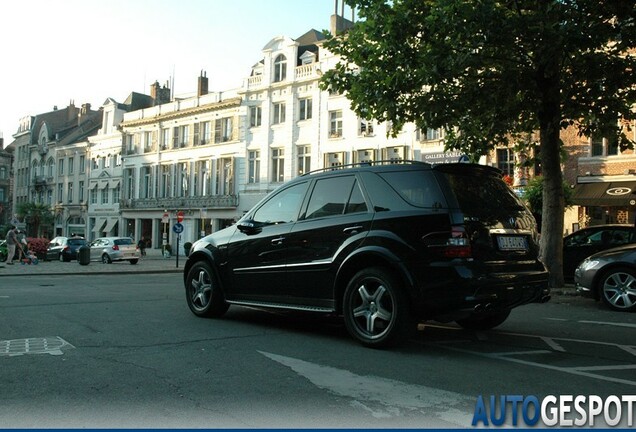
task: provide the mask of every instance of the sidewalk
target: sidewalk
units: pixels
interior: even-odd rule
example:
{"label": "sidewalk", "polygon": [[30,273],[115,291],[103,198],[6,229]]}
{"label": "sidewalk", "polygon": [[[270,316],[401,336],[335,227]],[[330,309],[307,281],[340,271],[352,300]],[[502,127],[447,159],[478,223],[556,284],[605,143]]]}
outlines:
{"label": "sidewalk", "polygon": [[[54,261],[50,262],[44,262],[40,261],[38,265],[22,265],[16,261],[13,266],[0,263],[0,276],[54,275],[67,274],[98,274],[121,273],[182,273],[187,257],[179,255],[178,268],[176,264],[176,255],[165,259],[161,254],[161,249],[147,249],[147,255],[141,258],[135,266],[126,261],[109,264],[93,261],[88,265],[79,265],[77,261],[65,262]],[[563,288],[554,288],[550,291],[553,296],[577,296],[578,294],[573,284],[566,283]]]}
{"label": "sidewalk", "polygon": [[187,258],[181,254],[178,258],[178,268],[176,263],[177,257],[164,258],[161,254],[161,249],[147,249],[147,255],[140,258],[136,265],[131,265],[128,261],[114,262],[111,264],[106,264],[96,261],[91,261],[89,265],[79,265],[78,261],[65,262],[55,261],[41,261],[36,265],[22,264],[15,260],[13,265],[8,265],[4,262],[0,262],[0,276],[56,275],[69,274],[100,274],[123,273],[135,273],[139,274],[148,273],[182,273]]}

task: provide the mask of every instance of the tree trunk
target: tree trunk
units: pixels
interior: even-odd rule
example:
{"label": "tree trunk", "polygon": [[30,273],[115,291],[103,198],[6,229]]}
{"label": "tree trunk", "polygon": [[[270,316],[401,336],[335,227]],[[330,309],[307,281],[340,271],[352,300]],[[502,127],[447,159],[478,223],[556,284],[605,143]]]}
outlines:
{"label": "tree trunk", "polygon": [[562,287],[564,282],[563,271],[563,242],[564,212],[565,208],[563,186],[563,176],[561,168],[560,147],[560,109],[558,93],[558,88],[555,93],[548,90],[544,94],[544,101],[540,115],[540,155],[542,167],[543,183],[542,226],[540,246],[541,250],[541,259],[549,272],[549,284],[551,288]]}

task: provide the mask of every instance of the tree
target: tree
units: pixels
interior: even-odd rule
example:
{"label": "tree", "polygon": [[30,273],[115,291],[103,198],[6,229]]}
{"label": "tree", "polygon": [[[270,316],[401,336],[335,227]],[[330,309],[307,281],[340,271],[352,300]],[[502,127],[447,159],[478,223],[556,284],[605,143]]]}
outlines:
{"label": "tree", "polygon": [[23,220],[28,226],[28,233],[34,237],[38,237],[41,235],[40,228],[43,226],[49,226],[53,224],[54,217],[49,207],[43,204],[27,202],[18,205],[18,218]]}
{"label": "tree", "polygon": [[539,131],[539,149],[544,179],[541,247],[542,257],[550,273],[550,286],[562,286],[562,242],[564,205],[560,130],[575,126],[582,135],[601,134],[619,139],[622,146],[633,145],[618,129],[619,120],[634,119],[633,107],[636,100],[636,59],[631,53],[636,45],[636,7],[633,1],[591,0],[478,0],[347,0],[356,9],[361,20],[347,32],[330,38],[324,46],[340,58],[338,64],[323,76],[322,88],[346,94],[358,116],[392,122],[394,134],[407,122],[415,122],[419,128],[445,128],[447,149],[460,149],[473,156],[485,154],[496,145],[513,143],[534,131]]}
{"label": "tree", "polygon": [[[527,202],[533,213],[541,214],[543,210],[543,187],[544,181],[543,176],[537,176],[530,180],[523,190],[523,197]],[[566,208],[572,206],[573,189],[564,181],[562,185],[563,189],[564,204]]]}

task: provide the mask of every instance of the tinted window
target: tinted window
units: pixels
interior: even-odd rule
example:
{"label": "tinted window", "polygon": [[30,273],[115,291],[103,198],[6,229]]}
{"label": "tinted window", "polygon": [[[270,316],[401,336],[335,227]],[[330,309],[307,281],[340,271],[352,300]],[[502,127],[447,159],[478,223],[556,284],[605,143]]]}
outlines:
{"label": "tinted window", "polygon": [[373,206],[373,211],[393,211],[408,208],[408,204],[397,194],[395,190],[391,188],[387,182],[375,174],[366,172],[361,174],[365,188],[370,197],[370,200]]}
{"label": "tinted window", "polygon": [[86,244],[86,241],[83,239],[69,239],[68,242],[69,245],[78,246],[80,246]]}
{"label": "tinted window", "polygon": [[490,175],[482,175],[478,177],[474,174],[444,173],[457,199],[459,205],[461,209],[465,214],[477,216],[494,216],[493,212],[500,214],[506,214],[513,210],[521,210],[526,209],[520,200],[501,178]]}
{"label": "tinted window", "polygon": [[445,201],[439,186],[433,177],[426,172],[422,171],[400,171],[398,172],[391,172],[379,174],[401,197],[411,204],[418,207],[423,207],[442,208]]}
{"label": "tinted window", "polygon": [[256,222],[274,224],[292,222],[296,220],[307,188],[307,183],[305,182],[287,188],[277,193],[267,201],[254,213],[253,220]]}
{"label": "tinted window", "polygon": [[368,211],[368,209],[360,188],[359,184],[356,180],[349,201],[347,205],[346,213],[353,213],[364,212]]}
{"label": "tinted window", "polygon": [[311,195],[307,209],[305,219],[310,219],[343,214],[355,180],[355,176],[340,176],[317,181]]}
{"label": "tinted window", "polygon": [[124,238],[120,239],[115,239],[114,242],[115,245],[131,245],[132,243],[132,239],[128,238]]}

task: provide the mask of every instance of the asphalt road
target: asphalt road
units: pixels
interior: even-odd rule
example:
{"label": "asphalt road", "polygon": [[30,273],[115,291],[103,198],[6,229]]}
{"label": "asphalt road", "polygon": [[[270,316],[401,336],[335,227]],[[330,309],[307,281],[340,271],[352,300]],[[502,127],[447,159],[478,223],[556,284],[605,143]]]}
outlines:
{"label": "asphalt road", "polygon": [[622,395],[636,394],[635,314],[610,312],[591,300],[573,296],[556,296],[549,304],[521,306],[494,332],[463,331],[453,324],[427,323],[408,345],[392,350],[370,350],[355,344],[337,318],[232,307],[223,320],[196,319],[186,306],[180,273],[117,273],[95,275],[53,275],[7,276],[0,278],[0,423],[3,428],[226,428],[333,427],[358,428],[447,428],[470,427],[478,395]]}

